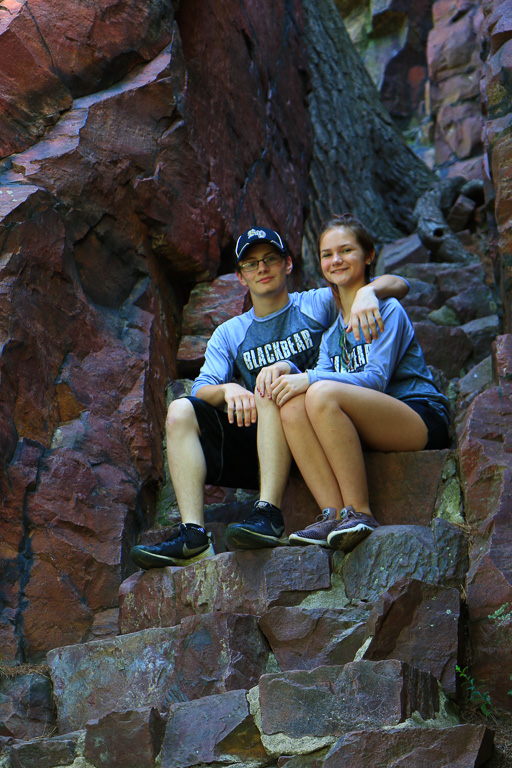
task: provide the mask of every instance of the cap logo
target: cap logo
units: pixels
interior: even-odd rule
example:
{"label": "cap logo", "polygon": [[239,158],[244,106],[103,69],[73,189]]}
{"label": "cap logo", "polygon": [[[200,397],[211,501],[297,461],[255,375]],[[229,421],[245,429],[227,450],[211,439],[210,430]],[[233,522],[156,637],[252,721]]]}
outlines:
{"label": "cap logo", "polygon": [[252,229],[248,231],[246,236],[249,238],[257,237],[260,238],[265,238],[266,234],[265,231],[261,230]]}

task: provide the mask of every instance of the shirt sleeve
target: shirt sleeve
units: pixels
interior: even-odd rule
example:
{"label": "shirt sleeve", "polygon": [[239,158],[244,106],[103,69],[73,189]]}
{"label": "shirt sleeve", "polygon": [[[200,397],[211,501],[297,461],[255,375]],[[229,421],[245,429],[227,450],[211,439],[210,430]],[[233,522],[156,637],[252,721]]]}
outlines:
{"label": "shirt sleeve", "polygon": [[192,387],[191,393],[194,397],[198,390],[205,385],[216,385],[228,383],[233,380],[234,368],[234,359],[228,337],[223,326],[219,326],[214,332],[208,342],[205,353],[205,360],[197,378],[195,380]]}
{"label": "shirt sleeve", "polygon": [[364,370],[352,373],[348,372],[335,372],[323,340],[322,341],[318,363],[315,369],[307,371],[310,384],[320,380],[330,380],[365,387],[384,392],[387,388],[397,365],[415,335],[403,309],[397,300],[388,300],[382,312],[385,328],[371,344],[367,363]]}

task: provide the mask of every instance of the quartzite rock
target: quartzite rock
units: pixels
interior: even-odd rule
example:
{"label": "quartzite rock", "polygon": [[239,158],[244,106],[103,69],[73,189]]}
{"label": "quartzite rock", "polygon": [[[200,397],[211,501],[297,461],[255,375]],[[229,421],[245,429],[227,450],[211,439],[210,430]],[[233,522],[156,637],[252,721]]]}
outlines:
{"label": "quartzite rock", "polygon": [[9,751],[12,761],[7,764],[17,768],[54,768],[54,766],[67,766],[72,764],[77,754],[77,743],[80,735],[76,733],[52,738],[40,738],[34,741],[18,742],[12,744]]}
{"label": "quartzite rock", "polygon": [[[512,626],[512,572],[509,553],[512,540],[511,512],[512,508],[512,469],[510,465],[512,438],[512,384],[510,380],[512,344],[508,335],[499,337],[494,345],[493,363],[497,385],[489,388],[473,400],[457,427],[459,437],[461,477],[466,501],[465,510],[466,518],[475,533],[468,576],[467,595],[473,655],[472,674],[477,681],[484,681],[493,703],[506,707],[509,701],[510,680],[501,671],[512,663],[512,657],[509,639]],[[501,664],[495,664],[498,657]]]}
{"label": "quartzite rock", "polygon": [[343,608],[338,610],[321,608],[275,607],[261,617],[259,624],[271,647],[281,671],[307,669],[328,665],[342,665],[353,660],[364,642],[369,611],[365,606]]}
{"label": "quartzite rock", "polygon": [[102,0],[94,5],[85,5],[77,0],[41,0],[34,6],[25,0],[11,0],[0,17],[0,101],[3,105],[0,156],[9,155],[35,143],[72,103],[72,98],[103,89],[124,77],[136,64],[153,58],[170,41],[173,19],[172,8],[163,0],[141,5],[134,0]]}
{"label": "quartzite rock", "polygon": [[39,738],[51,732],[55,725],[55,710],[53,700],[52,684],[49,676],[42,673],[31,672],[10,677],[6,675],[0,676],[0,714],[1,732],[3,736],[11,736],[17,739],[32,739]]}
{"label": "quartzite rock", "polygon": [[[140,529],[152,523],[154,490],[163,475],[162,437],[165,415],[164,387],[175,374],[181,308],[192,283],[227,270],[235,233],[258,220],[281,231],[291,251],[299,255],[311,143],[299,2],[243,7],[237,2],[182,3],[177,23],[173,4],[160,0],[143,7],[114,0],[87,7],[82,3],[42,0],[36,7],[14,0],[3,8],[0,65],[15,77],[2,80],[17,104],[31,107],[19,120],[21,144],[12,144],[5,124],[9,162],[1,168],[0,195],[1,326],[0,445],[4,458],[1,482],[6,497],[0,527],[2,555],[2,604],[0,656],[9,663],[42,658],[48,649],[90,638],[96,614],[115,609],[119,584],[134,569],[127,554]],[[77,94],[90,93],[72,103],[63,82]],[[33,127],[40,141],[20,153],[34,138]]]}
{"label": "quartzite rock", "polygon": [[58,713],[59,729],[61,733],[83,727],[88,720],[100,718],[115,710],[128,710],[154,706],[160,710],[167,704],[185,699],[194,699],[239,688],[248,688],[256,684],[268,663],[269,649],[254,616],[218,613],[184,619],[179,627],[150,629],[116,638],[56,649],[47,654]]}
{"label": "quartzite rock", "polygon": [[128,711],[112,712],[99,719],[89,721],[86,726],[84,757],[97,768],[154,768],[156,756],[160,750],[165,730],[165,720],[155,708],[141,708]]}
{"label": "quartzite rock", "polygon": [[162,768],[185,768],[199,764],[229,764],[233,763],[256,766],[268,763],[268,756],[262,744],[260,734],[249,712],[246,690],[237,690],[209,696],[196,701],[171,704],[164,741],[159,758]]}
{"label": "quartzite rock", "polygon": [[[429,525],[433,514],[437,492],[444,464],[448,459],[450,453],[446,450],[439,451],[395,452],[386,453],[369,451],[365,453],[365,462],[368,482],[370,506],[375,517],[382,525],[405,525],[410,524]],[[302,478],[292,471],[283,498],[282,509],[288,535],[314,522],[319,514],[318,506]]]}
{"label": "quartzite rock", "polygon": [[493,749],[493,731],[485,726],[465,724],[442,728],[409,728],[357,731],[343,735],[330,750],[323,764],[326,768],[338,768],[343,765],[354,766],[358,768],[394,768],[399,765],[415,768],[479,768],[491,757]]}
{"label": "quartzite rock", "polygon": [[367,620],[367,634],[371,641],[366,647],[362,658],[376,660],[391,658],[402,660],[414,667],[429,672],[440,681],[449,696],[456,697],[456,673],[455,668],[458,658],[460,624],[460,595],[458,590],[421,582],[413,579],[395,583],[375,604]]}
{"label": "quartzite rock", "polygon": [[464,581],[467,568],[467,540],[462,530],[443,520],[435,519],[432,529],[421,526],[381,526],[345,556],[339,552],[335,552],[333,558],[333,569],[341,574],[348,597],[352,599],[375,600],[392,585],[403,578],[412,578],[425,582],[458,588]]}
{"label": "quartzite rock", "polygon": [[424,322],[416,322],[413,327],[427,363],[442,371],[449,378],[459,377],[464,367],[469,360],[474,350],[473,344],[461,328],[457,327],[441,326]]}
{"label": "quartzite rock", "polygon": [[379,662],[359,661],[340,666],[319,667],[310,671],[300,671],[263,675],[260,680],[257,699],[254,691],[252,710],[254,715],[259,705],[258,722],[265,748],[273,755],[311,752],[333,742],[344,732],[364,727],[371,728],[392,726],[403,722],[415,712],[424,719],[434,718],[439,711],[440,703],[437,683],[433,677],[396,660]]}
{"label": "quartzite rock", "polygon": [[227,320],[243,313],[247,292],[247,288],[242,285],[235,274],[231,273],[219,277],[210,283],[200,283],[195,286],[184,309],[181,333],[181,338],[178,354],[178,368],[181,376],[193,378],[197,375],[203,362],[206,345],[216,327]]}
{"label": "quartzite rock", "polygon": [[318,547],[295,548],[281,547],[241,552],[224,553],[183,568],[163,568],[136,575],[123,585],[120,613],[120,630],[125,633],[151,626],[164,626],[178,623],[184,616],[220,611],[261,615],[274,605],[293,605],[299,603],[309,592],[328,589],[331,585],[329,555],[327,551]]}

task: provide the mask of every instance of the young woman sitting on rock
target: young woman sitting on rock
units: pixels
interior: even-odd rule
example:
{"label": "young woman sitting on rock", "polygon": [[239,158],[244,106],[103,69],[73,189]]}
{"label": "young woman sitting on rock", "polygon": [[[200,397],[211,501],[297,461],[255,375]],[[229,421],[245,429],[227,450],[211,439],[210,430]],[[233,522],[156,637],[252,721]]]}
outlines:
{"label": "young woman sitting on rock", "polygon": [[288,537],[292,544],[317,544],[348,551],[380,525],[370,511],[363,449],[387,452],[445,448],[448,442],[448,400],[437,388],[427,367],[408,316],[398,301],[392,298],[381,301],[379,323],[382,332],[370,344],[356,339],[348,324],[352,304],[357,291],[370,281],[370,270],[375,254],[372,238],[356,216],[345,214],[330,219],[322,229],[318,241],[320,263],[324,277],[330,285],[339,308],[339,315],[334,325],[324,334],[316,367],[301,374],[289,364],[280,364],[280,376],[271,383],[272,397],[280,408],[285,435],[295,460],[322,513],[321,520]]}

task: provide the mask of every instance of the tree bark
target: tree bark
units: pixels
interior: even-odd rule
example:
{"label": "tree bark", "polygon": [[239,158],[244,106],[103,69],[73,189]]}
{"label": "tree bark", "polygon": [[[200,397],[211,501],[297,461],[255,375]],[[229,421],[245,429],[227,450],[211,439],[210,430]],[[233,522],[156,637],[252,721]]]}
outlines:
{"label": "tree bark", "polygon": [[313,156],[309,176],[309,196],[302,251],[304,277],[307,284],[313,285],[319,278],[316,253],[316,238],[322,222],[331,213],[350,211],[358,216],[368,227],[379,245],[405,236],[416,230],[413,212],[416,201],[435,180],[434,174],[409,148],[381,102],[380,96],[348,34],[333,0],[303,0],[305,39],[310,67],[311,88],[309,110],[314,134]]}

